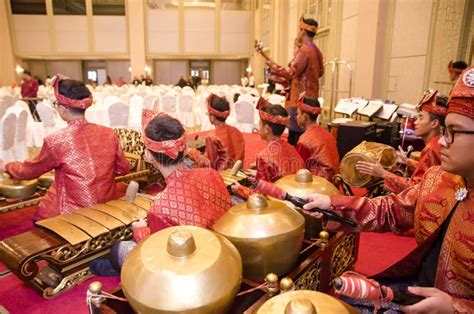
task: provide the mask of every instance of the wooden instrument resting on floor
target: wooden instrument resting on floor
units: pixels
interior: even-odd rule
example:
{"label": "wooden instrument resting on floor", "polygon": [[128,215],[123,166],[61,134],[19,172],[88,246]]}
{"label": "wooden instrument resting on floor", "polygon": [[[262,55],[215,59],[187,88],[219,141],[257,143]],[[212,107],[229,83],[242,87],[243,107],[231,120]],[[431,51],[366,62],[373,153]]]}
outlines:
{"label": "wooden instrument resting on floor", "polygon": [[[128,203],[124,198],[76,210],[74,214],[66,214],[36,222],[37,229],[7,238],[0,242],[0,260],[23,281],[41,293],[44,298],[51,298],[72,288],[92,276],[89,267],[89,262],[108,254],[110,247],[119,241],[132,239],[132,222],[147,216],[152,200],[142,196],[137,196],[132,203]],[[45,262],[46,266],[39,268]]]}

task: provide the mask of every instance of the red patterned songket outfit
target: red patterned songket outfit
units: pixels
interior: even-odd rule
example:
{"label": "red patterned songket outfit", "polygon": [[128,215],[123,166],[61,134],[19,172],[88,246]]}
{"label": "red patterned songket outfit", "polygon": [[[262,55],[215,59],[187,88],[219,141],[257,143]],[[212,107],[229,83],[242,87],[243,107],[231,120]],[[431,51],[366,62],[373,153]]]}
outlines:
{"label": "red patterned songket outfit", "polygon": [[112,129],[89,123],[84,118],[69,121],[68,126],[49,135],[45,138],[43,146],[39,155],[33,159],[22,162],[11,162],[6,165],[6,169],[14,178],[23,179],[32,179],[52,170],[55,171],[55,180],[44,197],[39,204],[35,219],[39,220],[67,213],[72,213],[75,209],[89,206],[98,203],[104,203],[117,197],[115,175],[126,175],[130,170],[130,165],[125,157],[117,137]]}
{"label": "red patterned songket outfit", "polygon": [[306,129],[305,132],[301,135],[297,144],[296,149],[305,162],[305,167],[313,174],[324,178],[332,182],[333,178],[339,171],[339,156],[335,139],[330,133],[323,128],[315,124],[313,124]]}
{"label": "red patterned songket outfit", "polygon": [[267,145],[256,157],[256,166],[257,170],[256,179],[261,179],[272,182],[275,181],[284,176],[296,173],[300,169],[304,168],[304,162],[294,147],[283,140],[279,137],[278,137],[271,140]]}
{"label": "red patterned songket outfit", "polygon": [[135,240],[139,242],[151,234],[168,227],[180,225],[188,225],[197,226],[209,229],[231,206],[231,199],[223,180],[218,172],[210,168],[190,169],[181,167],[166,178],[166,188],[157,195],[148,213],[148,223],[149,227],[141,227],[134,229]]}
{"label": "red patterned songket outfit", "polygon": [[[305,92],[305,96],[311,98],[319,98],[319,79],[324,73],[323,59],[322,54],[318,47],[313,43],[308,44],[303,44],[292,62],[290,67],[286,68],[281,66],[276,65],[270,66],[270,73],[274,76],[280,77],[287,81],[297,79],[295,82],[296,86],[291,85],[291,94],[295,94],[296,99],[301,93]],[[294,106],[294,104],[290,104],[290,107]]]}
{"label": "red patterned songket outfit", "polygon": [[[331,209],[345,217],[360,223],[357,229],[352,229],[330,221],[326,226],[329,231],[392,231],[397,233],[414,227],[418,247],[404,259],[381,274],[382,277],[401,278],[416,277],[420,270],[420,266],[429,251],[435,244],[437,237],[440,232],[440,227],[449,214],[454,211],[443,238],[437,264],[434,286],[453,297],[453,305],[456,312],[474,312],[474,273],[473,269],[474,261],[474,200],[473,181],[465,182],[463,178],[443,171],[437,166],[429,169],[420,183],[410,187],[399,194],[379,197],[373,199],[344,196],[331,196]],[[455,195],[462,191],[463,187],[467,189],[467,196],[458,202]]]}
{"label": "red patterned songket outfit", "polygon": [[212,131],[206,139],[206,147],[204,155],[200,154],[200,152],[194,149],[188,151],[189,157],[195,161],[199,167],[210,167],[219,171],[232,167],[237,160],[241,160],[244,161],[245,147],[245,142],[242,133],[235,127],[225,124],[218,124],[213,132]]}

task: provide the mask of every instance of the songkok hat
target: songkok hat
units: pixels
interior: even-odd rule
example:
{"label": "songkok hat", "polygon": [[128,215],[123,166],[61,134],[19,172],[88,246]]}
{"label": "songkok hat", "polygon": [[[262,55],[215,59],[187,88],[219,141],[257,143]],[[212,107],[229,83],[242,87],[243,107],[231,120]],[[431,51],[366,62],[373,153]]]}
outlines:
{"label": "songkok hat", "polygon": [[457,113],[474,119],[474,67],[471,66],[466,69],[460,76],[451,92],[448,102],[448,113]]}
{"label": "songkok hat", "polygon": [[303,16],[302,15],[299,22],[299,26],[300,28],[313,33],[317,33],[317,31],[318,27],[316,26],[305,23],[304,20]]}
{"label": "songkok hat", "polygon": [[52,80],[56,100],[58,104],[72,108],[81,109],[86,109],[91,106],[93,101],[93,96],[89,91],[89,96],[80,100],[74,99],[69,98],[59,93],[59,86],[61,81],[71,79],[67,77],[60,74],[58,74],[53,77],[53,82]]}
{"label": "songkok hat", "polygon": [[322,112],[322,108],[309,105],[304,102],[305,97],[305,93],[303,92],[299,97],[297,105],[297,108],[301,110],[302,112],[318,115]]}

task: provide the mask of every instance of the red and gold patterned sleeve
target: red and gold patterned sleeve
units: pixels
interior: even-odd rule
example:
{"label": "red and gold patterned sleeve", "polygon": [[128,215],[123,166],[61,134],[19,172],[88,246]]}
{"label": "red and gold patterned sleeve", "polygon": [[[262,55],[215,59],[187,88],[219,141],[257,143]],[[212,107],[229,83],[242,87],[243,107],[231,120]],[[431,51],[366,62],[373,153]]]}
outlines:
{"label": "red and gold patterned sleeve", "polygon": [[272,163],[267,161],[263,158],[261,158],[257,157],[256,162],[256,167],[257,171],[256,176],[256,180],[262,179],[266,181],[273,182],[280,178],[281,176],[280,172],[277,166]]}
{"label": "red and gold patterned sleeve", "polygon": [[271,74],[284,78],[287,80],[291,80],[295,78],[300,76],[301,74],[306,68],[309,61],[304,49],[300,49],[293,61],[290,67],[285,68],[280,66],[276,67],[270,67]]}
{"label": "red and gold patterned sleeve", "polygon": [[151,233],[150,228],[148,227],[138,227],[133,229],[133,238],[135,241],[135,242],[139,243],[143,241],[147,238],[148,238]]}
{"label": "red and gold patterned sleeve", "polygon": [[453,297],[452,300],[453,305],[454,313],[458,314],[459,313],[474,313],[474,301]]}
{"label": "red and gold patterned sleeve", "polygon": [[385,177],[384,182],[385,189],[394,193],[399,193],[409,187],[415,184],[415,182],[412,182],[406,178],[401,176],[399,176],[393,173],[390,173]]}
{"label": "red and gold patterned sleeve", "polygon": [[330,222],[326,223],[326,229],[333,231],[347,231],[351,232],[358,231],[391,231],[395,233],[413,228],[414,222],[414,213],[419,192],[419,185],[415,185],[405,190],[399,194],[395,195],[382,196],[371,199],[366,197],[344,196],[331,196],[331,209],[338,213],[342,216],[357,222],[360,225],[356,228],[344,226],[338,223]]}
{"label": "red and gold patterned sleeve", "polygon": [[204,154],[195,149],[188,149],[188,157],[192,159],[197,165],[197,167],[202,168],[210,167],[214,169],[219,171],[224,169],[227,164],[228,156],[227,150],[221,141],[215,137],[210,136],[206,138],[206,149]]}
{"label": "red and gold patterned sleeve", "polygon": [[114,172],[118,175],[125,175],[129,173],[131,169],[131,166],[129,162],[126,158],[123,151],[118,139],[117,138],[116,151],[116,160]]}
{"label": "red and gold patterned sleeve", "polygon": [[305,165],[308,170],[313,174],[324,178],[328,180],[328,181],[332,181],[334,176],[336,175],[336,171],[331,165],[333,164],[332,160],[338,159],[338,156],[330,156],[329,152],[325,150],[321,149],[315,149],[312,153],[310,157],[305,161]]}
{"label": "red and gold patterned sleeve", "polygon": [[56,167],[57,167],[59,162],[54,152],[50,147],[47,140],[45,140],[39,155],[32,159],[21,162],[10,162],[5,165],[6,171],[11,174],[13,178],[28,180],[37,178],[43,174],[50,171]]}

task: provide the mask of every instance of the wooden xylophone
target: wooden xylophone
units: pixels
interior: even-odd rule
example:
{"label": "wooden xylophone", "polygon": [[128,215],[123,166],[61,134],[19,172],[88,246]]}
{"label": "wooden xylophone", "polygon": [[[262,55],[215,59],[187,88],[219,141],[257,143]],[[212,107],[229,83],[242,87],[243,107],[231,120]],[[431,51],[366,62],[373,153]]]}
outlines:
{"label": "wooden xylophone", "polygon": [[72,288],[93,276],[89,269],[89,262],[108,254],[110,247],[120,241],[132,239],[132,222],[147,216],[152,200],[142,196],[137,196],[132,203],[128,203],[124,198],[76,210],[74,214],[65,214],[36,222],[37,229],[7,238],[0,242],[0,260],[15,274],[26,283],[42,294],[44,298],[52,298]]}

